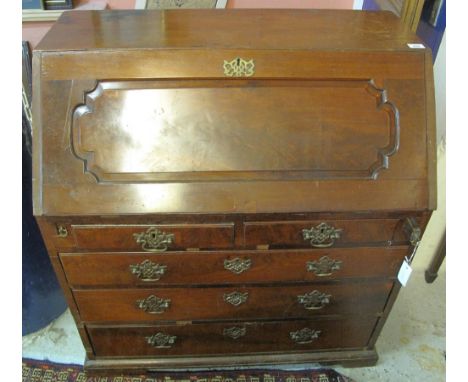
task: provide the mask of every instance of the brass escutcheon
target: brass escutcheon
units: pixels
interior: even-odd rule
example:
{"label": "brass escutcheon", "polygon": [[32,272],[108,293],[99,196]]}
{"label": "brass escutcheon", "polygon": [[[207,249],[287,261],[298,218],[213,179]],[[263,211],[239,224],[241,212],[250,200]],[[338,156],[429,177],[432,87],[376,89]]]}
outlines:
{"label": "brass escutcheon", "polygon": [[230,61],[224,60],[223,67],[225,75],[229,77],[251,77],[254,73],[255,65],[253,59],[247,60],[238,57]]}
{"label": "brass escutcheon", "polygon": [[323,256],[317,261],[310,261],[306,263],[306,267],[308,272],[313,272],[317,276],[321,277],[325,276],[329,276],[335,271],[341,269],[342,261],[334,260],[327,256]]}
{"label": "brass escutcheon", "polygon": [[135,275],[140,279],[145,282],[158,281],[162,276],[166,272],[167,266],[158,264],[146,259],[139,264],[133,264],[129,265],[131,273]]}
{"label": "brass escutcheon", "polygon": [[142,245],[142,249],[149,252],[162,252],[167,250],[169,246],[173,243],[174,238],[174,234],[168,234],[159,230],[155,227],[151,227],[146,231],[141,233],[137,233],[133,234],[134,237],[137,243]]}
{"label": "brass escutcheon", "polygon": [[229,337],[235,340],[246,335],[246,328],[244,327],[232,327],[228,328],[224,328],[223,331],[223,335],[227,337]]}
{"label": "brass escutcheon", "polygon": [[292,340],[298,344],[306,344],[311,343],[316,339],[318,338],[321,332],[321,331],[311,329],[306,327],[298,331],[292,332],[290,332],[290,336]]}
{"label": "brass escutcheon", "polygon": [[229,303],[234,306],[238,306],[247,301],[248,297],[248,292],[243,292],[233,291],[235,292],[228,293],[224,293],[223,295],[223,299],[224,301]]}
{"label": "brass escutcheon", "polygon": [[145,337],[147,341],[148,344],[156,348],[171,348],[177,338],[176,336],[173,336],[160,332],[157,333],[149,337]]}
{"label": "brass escutcheon", "polygon": [[237,257],[231,260],[227,259],[224,260],[224,268],[236,274],[240,274],[249,269],[250,269],[251,265],[251,260],[246,258],[247,259],[242,259]]}
{"label": "brass escutcheon", "polygon": [[406,218],[403,227],[404,232],[407,234],[409,240],[411,245],[414,246],[418,246],[421,240],[421,238],[422,234],[421,229],[414,218]]}
{"label": "brass escutcheon", "polygon": [[297,297],[299,303],[304,305],[305,309],[310,310],[318,310],[324,308],[330,301],[331,296],[324,293],[319,292],[318,290],[314,290],[314,291],[307,293],[303,295],[298,295]]}
{"label": "brass escutcheon", "polygon": [[136,303],[137,307],[143,310],[148,313],[153,314],[160,314],[165,312],[170,306],[171,300],[169,299],[163,299],[158,297],[154,295],[151,295],[146,298],[141,300],[137,300]]}
{"label": "brass escutcheon", "polygon": [[62,225],[58,225],[57,228],[57,236],[63,238],[64,238],[68,236],[68,231],[66,227]]}
{"label": "brass escutcheon", "polygon": [[331,226],[326,223],[322,222],[315,227],[308,229],[303,229],[302,232],[304,241],[309,239],[311,246],[319,248],[325,248],[330,247],[334,245],[336,239],[339,239],[342,231],[342,229],[337,229]]}

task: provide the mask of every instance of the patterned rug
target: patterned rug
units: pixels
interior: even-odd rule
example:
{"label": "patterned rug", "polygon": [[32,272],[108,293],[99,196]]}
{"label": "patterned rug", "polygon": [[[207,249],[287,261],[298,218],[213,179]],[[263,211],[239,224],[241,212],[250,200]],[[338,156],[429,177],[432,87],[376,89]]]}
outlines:
{"label": "patterned rug", "polygon": [[87,377],[81,366],[57,364],[48,362],[23,359],[22,364],[22,382],[354,382],[353,380],[338,373],[331,369],[313,369],[288,371],[278,370],[223,370],[204,372],[168,372],[154,373],[144,376]]}

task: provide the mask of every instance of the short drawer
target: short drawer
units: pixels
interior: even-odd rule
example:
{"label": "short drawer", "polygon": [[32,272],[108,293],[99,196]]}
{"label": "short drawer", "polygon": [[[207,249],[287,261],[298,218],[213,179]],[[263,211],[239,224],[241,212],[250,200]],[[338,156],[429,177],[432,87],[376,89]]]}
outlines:
{"label": "short drawer", "polygon": [[269,248],[323,248],[358,245],[374,244],[382,244],[387,245],[395,240],[400,241],[407,241],[401,234],[402,220],[398,219],[351,219],[347,220],[328,220],[261,222],[244,222],[244,239],[246,248],[254,248],[258,246],[269,246]]}
{"label": "short drawer", "polygon": [[297,282],[346,279],[351,278],[386,278],[395,277],[402,262],[408,251],[408,247],[394,247],[335,248],[312,250],[228,251],[216,251],[174,252],[160,254],[138,253],[64,253],[59,255],[69,284],[73,287],[87,288],[113,286],[172,285],[202,284],[206,285],[215,284],[262,283],[277,282]]}
{"label": "short drawer", "polygon": [[282,322],[244,322],[174,325],[148,326],[115,326],[105,327],[88,325],[87,328],[96,356],[101,357],[114,357],[129,356],[141,357],[158,355],[163,356],[208,354],[235,354],[278,351],[283,352],[291,352],[309,350],[352,348],[361,348],[366,347],[376,322],[376,317],[361,317],[345,320],[330,320],[312,321],[302,320]]}
{"label": "short drawer", "polygon": [[175,288],[86,290],[75,290],[74,294],[82,320],[89,322],[122,321],[154,321],[230,319],[260,319],[305,318],[320,315],[362,315],[377,314],[382,312],[393,282],[379,283],[313,284],[296,286],[254,287]]}
{"label": "short drawer", "polygon": [[69,236],[66,241],[62,238],[57,238],[58,246],[65,241],[66,247],[87,250],[139,251],[150,252],[161,252],[191,248],[212,249],[232,248],[234,243],[234,223],[221,223],[219,224],[188,224],[164,225],[64,225],[64,234]]}

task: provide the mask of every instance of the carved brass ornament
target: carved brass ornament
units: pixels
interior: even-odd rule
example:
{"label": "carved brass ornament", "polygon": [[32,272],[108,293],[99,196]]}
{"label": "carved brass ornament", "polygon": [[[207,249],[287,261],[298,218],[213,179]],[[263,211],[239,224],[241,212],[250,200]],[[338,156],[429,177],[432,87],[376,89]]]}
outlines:
{"label": "carved brass ornament", "polygon": [[248,297],[248,292],[241,292],[235,291],[231,293],[226,293],[222,296],[224,301],[229,303],[234,306],[238,306],[247,301]]}
{"label": "carved brass ornament", "polygon": [[158,281],[166,271],[167,267],[168,266],[157,264],[149,260],[145,260],[138,264],[133,264],[129,265],[131,273],[135,275],[140,279],[145,282]]}
{"label": "carved brass ornament", "polygon": [[228,328],[225,328],[223,331],[223,335],[227,337],[229,337],[235,340],[246,335],[246,328],[244,327],[232,327]]}
{"label": "carved brass ornament", "polygon": [[137,307],[143,310],[148,313],[153,314],[160,314],[164,312],[169,308],[171,301],[170,299],[163,299],[153,295],[146,298],[141,300],[137,300],[136,303]]}
{"label": "carved brass ornament", "polygon": [[308,272],[314,272],[316,276],[330,276],[333,272],[341,269],[342,261],[334,260],[327,256],[323,256],[317,261],[311,261],[307,262],[306,266]]}
{"label": "carved brass ornament", "polygon": [[57,228],[57,236],[61,238],[64,238],[68,236],[68,231],[66,227],[62,225],[58,225]]}
{"label": "carved brass ornament", "polygon": [[229,77],[251,77],[254,73],[255,65],[253,59],[247,60],[238,57],[230,61],[224,60],[223,69],[224,67],[224,74]]}
{"label": "carved brass ornament", "polygon": [[310,240],[311,246],[321,248],[325,248],[330,247],[334,245],[336,239],[339,239],[342,231],[342,229],[337,229],[323,222],[318,225],[309,229],[303,229],[302,231],[304,240]]}
{"label": "carved brass ornament", "polygon": [[137,233],[133,234],[134,237],[137,243],[142,245],[142,249],[149,252],[162,252],[167,250],[169,246],[173,243],[174,238],[174,234],[168,234],[159,230],[155,227],[151,227],[146,231],[141,233]]}
{"label": "carved brass ornament", "polygon": [[321,332],[321,331],[311,329],[306,327],[298,331],[292,332],[290,332],[290,336],[292,340],[298,344],[306,344],[311,343],[316,339],[318,338]]}
{"label": "carved brass ornament", "polygon": [[252,260],[248,259],[235,258],[231,260],[227,259],[224,260],[224,268],[236,274],[240,274],[249,269],[250,269],[251,265],[251,261]]}
{"label": "carved brass ornament", "polygon": [[157,333],[149,337],[145,337],[147,341],[148,344],[156,348],[171,348],[177,338],[176,336],[173,336],[160,332]]}
{"label": "carved brass ornament", "polygon": [[323,308],[330,303],[330,299],[331,295],[327,295],[316,290],[312,291],[303,295],[298,295],[297,297],[299,303],[304,305],[305,309],[310,310],[318,310]]}

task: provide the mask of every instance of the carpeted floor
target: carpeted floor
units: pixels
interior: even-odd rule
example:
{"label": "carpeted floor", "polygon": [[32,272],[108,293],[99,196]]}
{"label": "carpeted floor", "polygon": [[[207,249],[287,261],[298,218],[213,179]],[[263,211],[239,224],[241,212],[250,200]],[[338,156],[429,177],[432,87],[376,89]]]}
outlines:
{"label": "carpeted floor", "polygon": [[331,369],[314,369],[295,371],[271,370],[259,370],[221,371],[223,370],[204,372],[180,372],[174,373],[166,372],[154,373],[144,376],[119,376],[97,377],[87,377],[81,366],[75,365],[68,365],[25,359],[23,359],[22,366],[22,382],[355,382],[349,378],[342,375]]}

